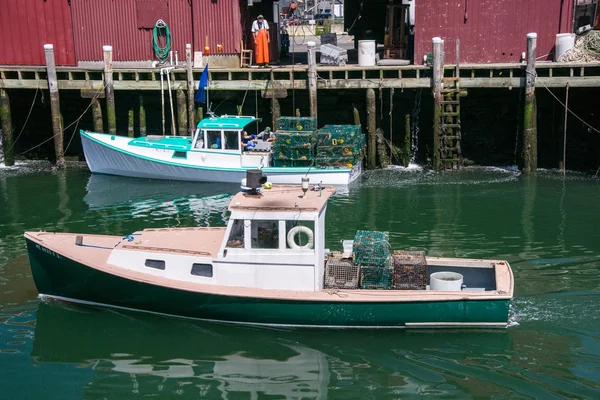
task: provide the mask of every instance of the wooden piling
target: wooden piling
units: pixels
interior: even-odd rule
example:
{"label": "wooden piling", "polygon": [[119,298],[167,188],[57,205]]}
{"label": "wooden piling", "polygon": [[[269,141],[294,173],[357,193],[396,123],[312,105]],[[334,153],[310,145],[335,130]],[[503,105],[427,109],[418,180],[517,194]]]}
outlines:
{"label": "wooden piling", "polygon": [[128,131],[128,137],[132,137],[131,138],[135,137],[134,132],[134,125],[135,121],[134,116],[134,112],[133,108],[130,108],[128,111],[128,128],[127,133]]}
{"label": "wooden piling", "polygon": [[186,60],[187,82],[187,116],[189,135],[193,136],[195,130],[196,124],[194,124],[194,109],[195,105],[194,98],[194,92],[195,88],[193,76],[193,67],[192,48],[191,44],[186,44]]}
{"label": "wooden piling", "polygon": [[567,127],[568,113],[569,91],[569,83],[566,84],[565,103],[564,121],[563,142],[563,156],[561,168],[564,175],[566,172],[566,157],[567,135]]}
{"label": "wooden piling", "polygon": [[316,57],[316,47],[315,42],[309,41],[308,44],[308,83],[309,93],[310,115],[312,117],[317,117],[317,73],[316,66],[317,68]]}
{"label": "wooden piling", "polygon": [[92,104],[93,128],[94,127],[94,132],[104,132],[102,113],[101,107],[100,103],[98,99],[95,99]]}
{"label": "wooden piling", "polygon": [[2,130],[2,134],[0,146],[3,150],[3,154],[0,154],[0,161],[4,162],[5,166],[14,166],[14,155],[13,140],[12,123],[10,101],[8,94],[5,89],[0,88],[0,126]]}
{"label": "wooden piling", "polygon": [[375,169],[377,164],[376,156],[377,152],[376,122],[376,100],[375,93],[374,89],[367,89],[366,94],[367,122],[368,142],[367,151],[368,149],[367,164],[369,169]]}
{"label": "wooden piling", "polygon": [[537,108],[535,92],[535,83],[536,73],[535,68],[537,33],[529,33],[527,36],[527,51],[526,55],[527,59],[525,83],[525,95],[523,113],[523,129],[521,137],[522,143],[522,156],[521,167],[523,175],[535,174],[537,167]]}
{"label": "wooden piling", "polygon": [[357,125],[361,125],[360,116],[360,114],[357,108],[355,107],[353,107],[353,114],[354,124]]}
{"label": "wooden piling", "polygon": [[178,132],[178,136],[185,136],[189,135],[187,112],[186,96],[182,89],[178,89],[176,93],[177,108],[178,116],[177,114]]}
{"label": "wooden piling", "polygon": [[281,116],[281,109],[279,100],[274,96],[271,99],[272,119],[272,123],[271,128],[274,130],[276,126],[276,122]]}
{"label": "wooden piling", "polygon": [[108,131],[109,134],[116,134],[116,117],[114,93],[113,78],[113,61],[112,46],[103,46],[104,60],[104,79],[106,99]]}
{"label": "wooden piling", "polygon": [[139,98],[139,130],[140,136],[146,136],[147,134],[147,130],[146,113],[142,95],[140,95]]}
{"label": "wooden piling", "polygon": [[441,130],[441,118],[442,96],[441,91],[442,87],[443,67],[443,49],[444,43],[442,39],[438,37],[433,37],[432,42],[433,72],[432,83],[432,91],[434,100],[433,127],[432,163],[432,168],[435,170],[439,170],[441,165],[440,160],[439,142]]}
{"label": "wooden piling", "polygon": [[46,44],[44,47],[46,61],[47,77],[50,96],[50,100],[53,131],[53,137],[55,149],[56,163],[56,168],[64,168],[66,164],[64,156],[64,143],[60,111],[60,103],[54,54],[53,48],[53,44]]}
{"label": "wooden piling", "polygon": [[204,118],[203,109],[203,107],[197,107],[195,111],[195,118],[196,126]]}
{"label": "wooden piling", "polygon": [[410,114],[405,114],[405,134],[403,148],[403,158],[402,162],[404,167],[408,167],[409,165],[412,154],[411,153],[411,118]]}

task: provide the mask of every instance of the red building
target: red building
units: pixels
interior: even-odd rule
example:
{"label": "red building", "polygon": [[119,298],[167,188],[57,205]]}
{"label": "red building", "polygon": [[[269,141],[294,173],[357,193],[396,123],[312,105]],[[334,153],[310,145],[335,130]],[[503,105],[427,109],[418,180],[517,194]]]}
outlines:
{"label": "red building", "polygon": [[[172,35],[172,50],[179,52],[181,58],[185,57],[185,45],[190,42],[195,52],[203,52],[207,40],[212,54],[217,52],[217,45],[221,45],[223,54],[239,53],[242,39],[248,48],[251,24],[258,14],[263,14],[275,33],[277,26],[273,21],[273,0],[263,1],[250,6],[248,0],[42,0],[2,0],[0,22],[5,28],[4,34],[0,36],[0,46],[4,49],[0,56],[0,65],[45,65],[43,45],[47,43],[54,44],[57,65],[76,65],[80,61],[97,61],[103,59],[102,45],[113,45],[114,61],[146,61],[155,59],[152,40],[154,23],[160,19],[167,23]],[[277,48],[277,40],[272,40],[274,52]]]}

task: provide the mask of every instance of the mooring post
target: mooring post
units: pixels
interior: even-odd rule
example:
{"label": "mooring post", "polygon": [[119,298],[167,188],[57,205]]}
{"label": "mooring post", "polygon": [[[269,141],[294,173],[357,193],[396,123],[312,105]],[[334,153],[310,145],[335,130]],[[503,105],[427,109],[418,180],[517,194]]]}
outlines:
{"label": "mooring post", "polygon": [[116,117],[114,93],[113,78],[113,61],[112,46],[105,45],[107,46],[103,46],[104,60],[104,79],[106,99],[108,131],[109,134],[116,134]]}
{"label": "mooring post", "polygon": [[185,93],[183,91],[181,88],[177,90],[176,95],[178,118],[178,136],[185,136],[189,135],[187,115],[187,105]]}
{"label": "mooring post", "polygon": [[146,136],[147,132],[146,115],[146,113],[142,95],[140,95],[139,98],[139,130],[140,136]]}
{"label": "mooring post", "polygon": [[281,109],[279,100],[274,96],[271,99],[272,117],[272,121],[271,130],[275,130],[277,119],[281,118]]}
{"label": "mooring post", "polygon": [[369,169],[375,169],[377,164],[376,156],[377,152],[376,120],[376,100],[375,93],[374,89],[370,88],[366,91],[367,122],[368,140],[368,147],[367,145],[368,155],[367,164]]}
{"label": "mooring post", "polygon": [[104,132],[102,114],[101,105],[98,99],[96,98],[97,99],[93,100],[92,107],[93,126],[95,132]]}
{"label": "mooring post", "polygon": [[46,61],[47,75],[50,97],[53,132],[56,160],[56,168],[64,168],[66,164],[64,158],[63,135],[61,122],[59,94],[53,46],[52,44],[46,44],[44,46]]}
{"label": "mooring post", "polygon": [[316,66],[317,68],[316,57],[316,44],[312,41],[307,42],[308,50],[308,80],[309,92],[310,114],[311,117],[317,117],[317,73]]}
{"label": "mooring post", "polygon": [[441,92],[442,88],[443,66],[443,53],[444,41],[438,37],[433,37],[432,42],[433,72],[432,76],[432,89],[434,101],[433,130],[433,141],[432,168],[435,170],[439,170],[441,166],[440,163],[439,140],[441,131],[441,120],[442,96]]}
{"label": "mooring post", "polygon": [[408,167],[410,162],[411,156],[411,118],[410,114],[405,114],[405,126],[404,149],[404,158],[402,161],[404,167]]}
{"label": "mooring post", "polygon": [[522,173],[526,175],[536,173],[537,165],[537,107],[535,93],[535,85],[536,73],[535,68],[537,33],[529,33],[527,36],[527,50],[526,57],[527,61],[525,83],[525,94],[523,114],[522,154],[522,166],[521,164]]}
{"label": "mooring post", "polygon": [[195,129],[196,125],[194,123],[194,105],[195,107],[194,98],[194,90],[193,67],[192,52],[192,48],[191,44],[186,44],[186,59],[187,81],[187,116],[189,127],[189,135],[193,136]]}
{"label": "mooring post", "polygon": [[134,125],[135,121],[134,116],[134,112],[133,108],[130,108],[128,111],[128,131],[127,129],[128,137],[134,138],[132,137],[136,136],[134,134]]}
{"label": "mooring post", "polygon": [[0,88],[0,127],[2,130],[2,134],[0,138],[0,151],[0,160],[4,162],[5,166],[14,166],[14,155],[13,140],[12,123],[10,101],[8,94],[5,89]]}

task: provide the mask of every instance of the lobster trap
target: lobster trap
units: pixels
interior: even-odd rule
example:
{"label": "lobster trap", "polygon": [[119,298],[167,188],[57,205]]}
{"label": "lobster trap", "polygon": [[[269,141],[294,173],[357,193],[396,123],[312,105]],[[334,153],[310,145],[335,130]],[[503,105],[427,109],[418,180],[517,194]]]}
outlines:
{"label": "lobster trap", "polygon": [[381,265],[360,265],[360,288],[365,289],[388,290],[393,288],[394,277],[392,263],[392,258],[390,257]]}
{"label": "lobster trap", "polygon": [[342,252],[332,252],[327,259],[325,271],[325,280],[324,284],[325,288],[336,289],[357,289],[359,285],[359,275],[360,267],[353,264],[351,258],[343,258]]}
{"label": "lobster trap", "polygon": [[298,132],[278,131],[276,135],[276,139],[275,144],[276,147],[280,146],[309,147],[316,145],[316,137],[312,131],[306,132]]}
{"label": "lobster trap", "polygon": [[388,261],[390,253],[389,236],[389,232],[367,231],[358,231],[354,239],[353,246],[353,260],[355,264],[363,266],[366,265],[383,267]]}
{"label": "lobster trap", "polygon": [[426,290],[427,272],[427,265],[424,251],[406,251],[396,250],[392,252],[394,282],[393,285],[394,289],[405,290]]}
{"label": "lobster trap", "polygon": [[281,117],[276,119],[276,131],[315,131],[317,128],[317,121],[316,117]]}

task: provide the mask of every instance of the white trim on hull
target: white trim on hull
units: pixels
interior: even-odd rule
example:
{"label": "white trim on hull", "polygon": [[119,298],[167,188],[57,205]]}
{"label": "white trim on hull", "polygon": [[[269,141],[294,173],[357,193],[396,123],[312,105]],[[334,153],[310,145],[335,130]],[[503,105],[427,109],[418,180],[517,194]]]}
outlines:
{"label": "white trim on hull", "polygon": [[[92,173],[96,173],[141,178],[184,181],[225,182],[239,183],[246,175],[246,170],[251,167],[228,168],[177,164],[173,164],[160,160],[153,161],[145,156],[137,156],[129,151],[105,144],[101,140],[87,138],[87,134],[81,134],[81,140],[87,164]],[[307,173],[311,183],[320,183],[330,185],[347,185],[359,177],[363,169],[359,162],[353,169],[327,170],[314,168],[310,169],[293,168],[294,171],[281,171],[285,168],[263,168],[271,183],[278,184],[298,184]],[[102,135],[102,137],[109,137],[109,135]]]}

